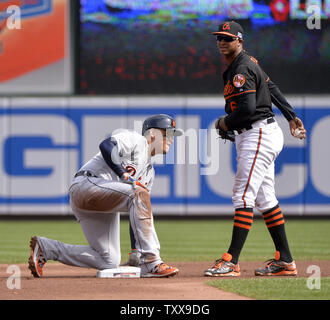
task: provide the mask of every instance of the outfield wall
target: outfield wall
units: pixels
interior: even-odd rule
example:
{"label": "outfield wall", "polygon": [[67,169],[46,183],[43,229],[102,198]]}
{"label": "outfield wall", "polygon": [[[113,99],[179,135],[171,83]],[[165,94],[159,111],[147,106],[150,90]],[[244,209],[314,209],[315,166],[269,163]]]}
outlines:
{"label": "outfield wall", "polygon": [[[155,162],[156,178],[151,195],[155,215],[169,214],[174,215],[233,215],[231,196],[234,177],[236,152],[232,143],[225,143],[217,138],[213,126],[215,119],[224,113],[224,100],[219,96],[167,96],[131,97],[70,97],[36,98],[30,97],[0,98],[0,215],[33,214],[51,214],[66,215],[71,214],[67,191],[73,176],[80,166],[98,151],[99,142],[116,129],[122,128],[141,130],[143,119],[151,114],[166,113],[176,118],[177,126],[185,129],[185,136],[177,139],[170,153],[164,157],[156,157]],[[282,211],[289,215],[330,215],[330,96],[287,96],[289,100],[304,123],[308,133],[308,138],[305,142],[290,136],[288,124],[275,108],[276,118],[283,130],[285,139],[285,146],[276,163],[276,188]]]}

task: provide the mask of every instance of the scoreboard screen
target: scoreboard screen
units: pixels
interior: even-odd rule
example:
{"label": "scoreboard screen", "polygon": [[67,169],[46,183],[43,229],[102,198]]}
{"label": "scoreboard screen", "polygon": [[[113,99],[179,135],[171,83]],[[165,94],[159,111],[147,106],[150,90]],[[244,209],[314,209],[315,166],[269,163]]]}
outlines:
{"label": "scoreboard screen", "polygon": [[211,34],[222,21],[234,20],[240,23],[244,30],[244,49],[256,58],[265,71],[284,93],[328,93],[329,83],[323,80],[330,65],[330,0],[166,0],[97,0],[91,1],[81,0],[80,23],[79,93],[92,95],[105,94],[216,94],[223,90],[221,75],[225,67],[216,46],[216,39]]}

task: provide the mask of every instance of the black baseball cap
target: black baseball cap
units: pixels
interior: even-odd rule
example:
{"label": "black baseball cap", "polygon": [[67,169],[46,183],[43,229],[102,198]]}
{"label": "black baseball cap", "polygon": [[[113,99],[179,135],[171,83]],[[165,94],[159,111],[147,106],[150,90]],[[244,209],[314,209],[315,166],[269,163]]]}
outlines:
{"label": "black baseball cap", "polygon": [[213,32],[211,33],[214,35],[225,35],[238,38],[242,40],[243,40],[243,31],[244,33],[242,26],[238,23],[234,21],[226,21],[219,25],[218,30],[219,31]]}

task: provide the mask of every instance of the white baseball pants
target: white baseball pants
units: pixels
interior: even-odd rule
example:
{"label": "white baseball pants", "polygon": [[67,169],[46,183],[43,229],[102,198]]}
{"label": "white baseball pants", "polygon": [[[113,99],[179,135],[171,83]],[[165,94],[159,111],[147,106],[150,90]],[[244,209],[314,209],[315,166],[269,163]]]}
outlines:
{"label": "white baseball pants", "polygon": [[132,185],[93,177],[80,176],[75,178],[70,189],[70,202],[73,212],[80,223],[85,236],[90,246],[66,244],[57,240],[53,240],[42,237],[38,237],[39,242],[47,260],[56,260],[69,265],[81,267],[94,268],[99,270],[118,267],[121,259],[120,242],[120,216],[119,212],[128,212],[131,224],[136,241],[136,248],[141,254],[140,262],[141,274],[149,271],[156,265],[162,262],[160,255],[160,246],[154,226],[149,195],[147,191],[142,188],[138,187],[134,191]]}
{"label": "white baseball pants", "polygon": [[242,208],[252,208],[256,207],[259,211],[263,212],[277,205],[278,201],[275,194],[274,167],[275,160],[283,148],[283,134],[281,129],[278,125],[276,121],[267,125],[267,120],[262,120],[253,124],[253,128],[235,136],[237,156],[237,170],[234,184],[232,201],[235,209]]}

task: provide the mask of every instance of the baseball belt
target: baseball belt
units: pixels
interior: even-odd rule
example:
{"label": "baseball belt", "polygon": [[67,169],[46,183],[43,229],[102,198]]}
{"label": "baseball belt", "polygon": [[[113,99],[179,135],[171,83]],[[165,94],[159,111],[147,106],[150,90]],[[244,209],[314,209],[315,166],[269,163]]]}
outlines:
{"label": "baseball belt", "polygon": [[[253,126],[251,125],[249,125],[244,128],[238,129],[236,130],[238,134],[240,134],[249,130],[253,128]],[[275,120],[272,116],[272,118],[268,118],[267,120],[267,124],[270,124],[275,122]]]}
{"label": "baseball belt", "polygon": [[80,171],[76,173],[74,177],[77,178],[75,177],[82,176],[94,177],[98,178],[98,176],[97,176],[90,171],[86,170],[84,171]]}

